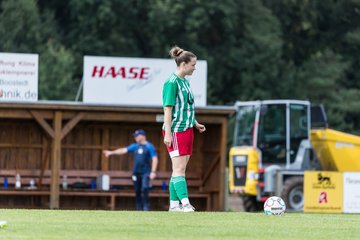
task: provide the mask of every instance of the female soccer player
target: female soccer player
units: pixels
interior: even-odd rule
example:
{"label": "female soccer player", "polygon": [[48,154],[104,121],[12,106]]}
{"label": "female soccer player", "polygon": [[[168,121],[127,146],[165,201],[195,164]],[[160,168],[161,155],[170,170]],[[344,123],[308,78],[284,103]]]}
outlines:
{"label": "female soccer player", "polygon": [[192,153],[194,137],[193,126],[201,133],[206,130],[205,126],[197,122],[195,117],[194,102],[194,96],[190,88],[189,81],[184,77],[192,74],[195,69],[197,57],[192,52],[186,51],[176,46],[169,51],[171,57],[175,60],[177,67],[175,72],[168,78],[164,84],[163,91],[164,120],[163,131],[164,141],[172,161],[172,175],[169,186],[170,198],[170,206],[169,211],[174,211],[193,212],[194,208],[189,202],[187,186],[185,176],[186,167]]}

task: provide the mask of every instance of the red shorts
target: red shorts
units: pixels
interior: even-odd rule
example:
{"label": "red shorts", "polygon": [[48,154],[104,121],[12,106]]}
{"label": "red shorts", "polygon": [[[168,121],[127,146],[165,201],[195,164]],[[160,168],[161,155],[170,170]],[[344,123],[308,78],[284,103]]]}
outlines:
{"label": "red shorts", "polygon": [[[170,147],[167,147],[167,149],[171,158],[179,156],[191,155],[192,153],[193,148],[194,136],[193,128],[190,128],[183,132],[176,132],[172,133],[172,143]],[[165,132],[163,129],[162,132],[163,136],[165,136]]]}

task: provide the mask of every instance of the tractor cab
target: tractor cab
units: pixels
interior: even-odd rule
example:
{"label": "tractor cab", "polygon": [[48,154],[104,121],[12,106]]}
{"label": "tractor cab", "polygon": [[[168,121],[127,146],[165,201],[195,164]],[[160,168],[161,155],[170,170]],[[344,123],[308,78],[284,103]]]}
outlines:
{"label": "tractor cab", "polygon": [[[265,101],[237,102],[235,105],[237,111],[236,118],[233,145],[230,151],[229,158],[230,182],[230,192],[237,192],[251,196],[257,196],[256,200],[262,202],[268,197],[263,193],[267,191],[264,185],[263,173],[266,169],[273,170],[281,169],[292,170],[297,170],[301,168],[301,160],[296,158],[302,140],[310,140],[310,102],[306,101],[292,100],[267,100]],[[267,186],[271,188],[274,186]]]}

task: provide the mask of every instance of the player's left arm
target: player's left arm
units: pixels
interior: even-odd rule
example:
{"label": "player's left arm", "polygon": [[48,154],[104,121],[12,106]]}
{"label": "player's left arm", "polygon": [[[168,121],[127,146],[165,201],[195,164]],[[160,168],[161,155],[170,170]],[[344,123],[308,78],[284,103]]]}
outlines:
{"label": "player's left arm", "polygon": [[151,144],[149,144],[149,147],[151,159],[152,160],[151,167],[150,179],[154,179],[156,178],[156,174],[158,163],[158,159],[154,146]]}
{"label": "player's left arm", "polygon": [[202,124],[201,124],[196,121],[195,122],[195,128],[201,133],[205,132],[206,131],[206,127]]}
{"label": "player's left arm", "polygon": [[153,156],[155,157],[152,157],[152,163],[151,168],[150,179],[155,179],[156,177],[156,172],[158,163],[158,159],[157,156]]}

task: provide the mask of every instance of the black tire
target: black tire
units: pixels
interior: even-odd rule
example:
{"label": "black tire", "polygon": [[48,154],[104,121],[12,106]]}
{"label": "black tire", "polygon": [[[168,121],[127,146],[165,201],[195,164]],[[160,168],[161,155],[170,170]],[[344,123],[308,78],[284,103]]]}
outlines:
{"label": "black tire", "polygon": [[246,196],[242,196],[243,206],[245,211],[248,212],[257,212],[262,210],[262,207],[263,203],[257,201],[255,196],[254,196],[244,195]]}
{"label": "black tire", "polygon": [[285,180],[284,187],[281,196],[284,201],[285,201],[287,210],[298,211],[303,211],[304,200],[303,185],[303,181],[304,183],[303,177],[297,177],[291,177]]}

